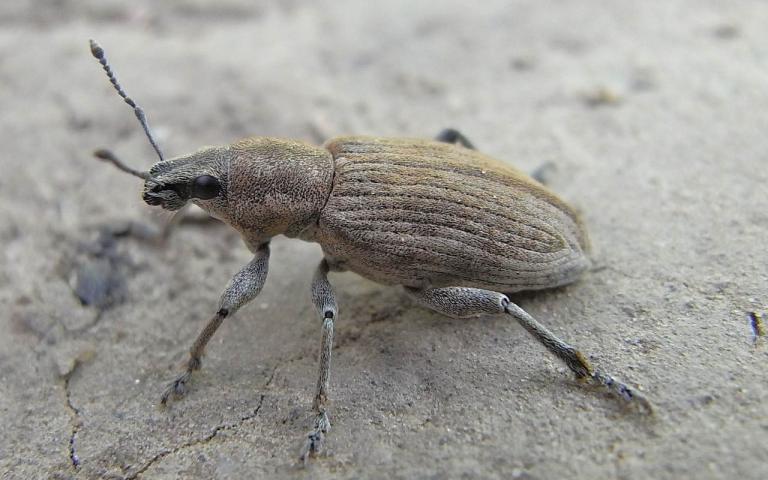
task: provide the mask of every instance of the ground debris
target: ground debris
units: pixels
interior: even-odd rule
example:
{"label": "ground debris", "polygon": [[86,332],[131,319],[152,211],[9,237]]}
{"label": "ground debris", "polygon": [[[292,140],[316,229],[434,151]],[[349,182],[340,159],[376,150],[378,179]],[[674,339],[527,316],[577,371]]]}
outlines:
{"label": "ground debris", "polygon": [[91,306],[102,311],[120,303],[124,300],[125,288],[124,268],[130,263],[128,258],[117,250],[117,233],[111,229],[104,228],[99,231],[95,240],[88,242],[81,243],[69,266],[70,276],[70,285],[74,294],[84,306]]}
{"label": "ground debris", "polygon": [[600,87],[583,94],[583,99],[585,104],[590,107],[595,108],[603,106],[618,106],[622,101],[622,97],[613,90],[606,87]]}
{"label": "ground debris", "polygon": [[747,313],[750,320],[750,324],[753,334],[753,340],[756,344],[765,335],[766,330],[762,316],[759,312],[752,311]]}

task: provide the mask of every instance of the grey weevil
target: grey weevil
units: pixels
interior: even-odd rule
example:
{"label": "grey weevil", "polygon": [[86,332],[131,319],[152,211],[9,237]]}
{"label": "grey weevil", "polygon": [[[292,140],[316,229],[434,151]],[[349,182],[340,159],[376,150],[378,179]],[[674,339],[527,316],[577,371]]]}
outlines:
{"label": "grey weevil", "polygon": [[328,272],[351,271],[381,284],[402,286],[417,303],[445,315],[461,318],[503,313],[517,320],[533,337],[568,366],[577,377],[605,387],[624,400],[651,413],[651,403],[634,390],[592,366],[580,351],[562,340],[511,301],[504,293],[552,288],[574,282],[589,266],[589,243],[585,228],[574,210],[552,192],[518,170],[480,153],[458,130],[446,129],[434,140],[353,136],[334,138],[319,147],[292,140],[262,137],[248,138],[226,146],[206,147],[191,154],[165,160],[150,130],[144,112],[120,87],[100,46],[91,39],[90,46],[118,93],[133,109],[160,160],[145,173],[129,168],[105,149],[95,155],[144,180],[143,201],[176,212],[190,202],[236,229],[255,257],[231,279],[219,301],[217,310],[192,345],[185,371],[167,387],[161,398],[161,404],[186,392],[194,371],[200,369],[204,348],[224,320],[258,295],[267,277],[270,238],[280,235],[319,243],[324,254],[312,280],[311,299],[322,321],[318,379],[313,404],[314,426],[302,444],[301,461],[318,452],[330,427],[327,409],[333,333],[338,310],[332,286],[327,279]]}

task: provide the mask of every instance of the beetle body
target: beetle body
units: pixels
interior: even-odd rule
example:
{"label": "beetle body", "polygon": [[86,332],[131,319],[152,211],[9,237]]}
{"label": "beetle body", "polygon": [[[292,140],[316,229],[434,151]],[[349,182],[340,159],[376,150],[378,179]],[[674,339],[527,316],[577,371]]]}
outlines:
{"label": "beetle body", "polygon": [[[340,269],[347,269],[377,282],[419,288],[462,286],[509,292],[556,287],[573,281],[589,266],[587,235],[574,210],[553,193],[518,170],[471,149],[431,140],[367,137],[343,137],[330,140],[322,148],[290,140],[253,137],[226,147],[209,147],[191,155],[158,163],[149,172],[175,189],[201,175],[220,175],[222,183],[221,197],[210,200],[187,198],[240,231],[248,245],[258,245],[278,234],[319,242],[328,261]],[[147,191],[164,189],[148,181]],[[175,209],[177,202],[164,207]]]}
{"label": "beetle body", "polygon": [[574,210],[548,189],[512,167],[475,151],[470,142],[456,130],[444,130],[435,141],[403,138],[343,137],[332,139],[320,147],[296,141],[254,136],[227,146],[203,148],[194,153],[166,160],[154,139],[143,111],[121,88],[100,46],[91,40],[91,52],[100,63],[117,92],[133,110],[160,159],[147,173],[131,169],[106,149],[96,156],[145,181],[143,199],[147,204],[175,211],[191,202],[238,230],[255,257],[233,277],[220,298],[218,309],[194,341],[185,371],[168,386],[160,402],[185,394],[193,372],[201,368],[203,350],[223,321],[259,294],[268,276],[270,238],[281,234],[321,244],[324,255],[312,279],[312,301],[322,321],[318,379],[313,405],[316,420],[303,445],[301,459],[319,451],[324,437],[330,428],[327,406],[334,323],[338,313],[334,292],[326,274],[347,269],[382,284],[402,285],[417,303],[454,318],[504,313],[515,319],[578,377],[588,379],[650,410],[650,404],[633,390],[591,366],[586,357],[510,301],[505,293],[554,287],[572,282],[589,266],[587,233]]}
{"label": "beetle body", "polygon": [[343,137],[325,143],[336,161],[332,192],[320,216],[317,238],[328,258],[338,261],[343,267],[381,283],[398,284],[419,289],[454,286],[474,287],[506,292],[555,287],[572,281],[589,266],[586,256],[587,238],[581,223],[572,209],[547,189],[520,172],[476,151],[459,146],[428,140],[361,137]]}

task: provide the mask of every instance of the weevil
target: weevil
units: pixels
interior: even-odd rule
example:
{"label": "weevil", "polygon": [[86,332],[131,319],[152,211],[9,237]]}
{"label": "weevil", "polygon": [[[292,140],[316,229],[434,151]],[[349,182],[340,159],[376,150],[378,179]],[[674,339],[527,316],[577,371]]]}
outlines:
{"label": "weevil", "polygon": [[106,59],[103,48],[91,40],[91,51],[124,101],[132,108],[159,159],[146,173],[129,168],[107,149],[95,155],[144,180],[143,200],[150,205],[177,212],[191,202],[238,231],[254,258],[231,279],[221,296],[216,310],[193,344],[184,371],[163,391],[161,405],[186,393],[194,371],[200,369],[203,350],[222,322],[259,294],[267,277],[271,238],[280,235],[320,243],[324,256],[314,272],[310,294],[321,323],[319,370],[313,403],[314,428],[307,434],[299,457],[304,461],[319,451],[330,426],[327,407],[332,344],[338,309],[328,273],[348,270],[381,284],[401,286],[416,303],[447,316],[465,318],[494,314],[511,316],[578,377],[606,388],[622,399],[651,412],[651,404],[636,391],[592,366],[584,354],[558,337],[512,301],[506,294],[568,285],[589,268],[589,242],[585,227],[574,209],[541,184],[511,166],[478,152],[466,137],[454,129],[445,129],[435,140],[354,136],[333,138],[320,147],[285,138],[251,137],[226,146],[206,147],[190,154],[165,160],[140,107],[124,92]]}

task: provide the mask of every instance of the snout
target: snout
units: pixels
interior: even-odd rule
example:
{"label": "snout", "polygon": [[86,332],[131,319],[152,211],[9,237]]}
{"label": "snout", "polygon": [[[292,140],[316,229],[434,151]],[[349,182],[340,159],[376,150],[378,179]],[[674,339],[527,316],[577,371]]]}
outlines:
{"label": "snout", "polygon": [[160,206],[164,209],[172,211],[178,210],[184,206],[186,202],[187,195],[181,192],[178,185],[164,185],[147,182],[142,198],[149,206]]}
{"label": "snout", "polygon": [[159,185],[155,185],[155,186],[149,189],[145,188],[143,195],[143,199],[148,205],[153,206],[158,206],[162,204],[162,200],[159,194],[163,187]]}

